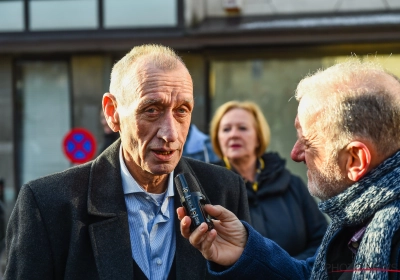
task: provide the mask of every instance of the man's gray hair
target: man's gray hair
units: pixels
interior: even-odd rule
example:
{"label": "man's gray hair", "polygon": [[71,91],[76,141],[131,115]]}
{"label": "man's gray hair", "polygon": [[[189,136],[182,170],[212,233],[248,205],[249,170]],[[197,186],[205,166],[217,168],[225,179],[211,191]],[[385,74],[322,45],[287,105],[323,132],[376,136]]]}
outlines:
{"label": "man's gray hair", "polygon": [[[181,58],[169,47],[155,44],[148,44],[135,47],[113,66],[111,74],[110,85],[109,91],[120,101],[124,103],[129,100],[134,96],[134,83],[137,77],[132,71],[132,65],[141,59],[145,59],[149,63],[161,70],[174,70],[177,66],[179,62],[185,65]],[[132,91],[127,94],[125,94],[127,90]]]}
{"label": "man's gray hair", "polygon": [[304,97],[311,98],[314,106],[307,108],[313,118],[311,132],[326,136],[327,142],[327,147],[331,152],[336,153],[351,141],[359,138],[371,141],[382,155],[387,156],[400,149],[400,82],[394,75],[387,72],[378,64],[371,62],[362,62],[355,57],[342,63],[337,64],[325,70],[320,70],[302,80],[299,84],[296,91],[296,99],[300,101]]}

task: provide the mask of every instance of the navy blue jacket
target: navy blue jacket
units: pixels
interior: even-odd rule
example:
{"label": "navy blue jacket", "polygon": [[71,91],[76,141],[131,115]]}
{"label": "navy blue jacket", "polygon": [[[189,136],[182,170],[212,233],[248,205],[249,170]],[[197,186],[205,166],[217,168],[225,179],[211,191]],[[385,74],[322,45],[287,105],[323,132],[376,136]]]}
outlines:
{"label": "navy blue jacket", "polygon": [[[263,237],[248,224],[243,222],[248,232],[248,240],[244,250],[238,261],[232,266],[225,270],[211,262],[208,262],[208,268],[211,274],[215,276],[219,279],[233,280],[238,279],[250,279],[255,280],[259,279],[278,280],[288,279],[299,280],[303,280],[310,279],[311,274],[317,252],[314,256],[304,260],[298,260],[292,257],[284,250],[271,240]],[[395,234],[392,240],[390,259],[391,267],[391,272],[388,273],[390,280],[400,280],[400,231],[398,230]],[[343,234],[347,231],[345,227],[329,241],[327,257],[328,262],[335,257],[343,257],[348,250],[347,246],[341,246]],[[347,273],[328,273],[328,279],[350,280],[353,274],[349,272]],[[351,265],[350,267],[345,269],[351,269]]]}
{"label": "navy blue jacket", "polygon": [[247,223],[243,222],[248,232],[248,241],[242,254],[238,261],[232,266],[225,270],[218,270],[214,263],[208,262],[208,267],[211,274],[221,279],[231,280],[238,279],[250,279],[255,280],[259,279],[278,280],[288,279],[299,280],[309,279],[315,259],[315,257],[308,258],[307,260],[300,260],[290,257],[290,255],[273,241],[262,236],[249,225]]}

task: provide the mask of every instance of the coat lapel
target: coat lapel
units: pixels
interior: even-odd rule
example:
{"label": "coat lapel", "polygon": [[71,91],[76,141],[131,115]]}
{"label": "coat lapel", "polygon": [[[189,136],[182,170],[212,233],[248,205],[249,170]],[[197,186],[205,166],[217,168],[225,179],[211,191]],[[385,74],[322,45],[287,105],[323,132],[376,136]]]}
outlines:
{"label": "coat lapel", "polygon": [[99,273],[100,279],[133,279],[133,263],[127,214],[120,172],[119,155],[119,151],[120,141],[117,141],[92,163],[91,174],[89,183],[88,202],[88,212],[93,218],[95,222],[89,226],[89,233],[97,268]]}

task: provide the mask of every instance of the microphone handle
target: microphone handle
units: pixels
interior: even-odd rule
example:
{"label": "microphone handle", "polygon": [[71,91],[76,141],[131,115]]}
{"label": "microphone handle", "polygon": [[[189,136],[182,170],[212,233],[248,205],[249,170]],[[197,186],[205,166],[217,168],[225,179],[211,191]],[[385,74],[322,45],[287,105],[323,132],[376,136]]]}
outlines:
{"label": "microphone handle", "polygon": [[211,220],[206,216],[208,216],[204,210],[203,207],[205,204],[205,197],[199,192],[192,192],[188,191],[190,192],[184,192],[184,197],[183,201],[181,200],[182,205],[184,206],[187,213],[191,218],[192,222],[191,223],[191,231],[195,230],[201,223],[205,222],[208,226],[208,230],[211,230],[213,228],[213,224]]}

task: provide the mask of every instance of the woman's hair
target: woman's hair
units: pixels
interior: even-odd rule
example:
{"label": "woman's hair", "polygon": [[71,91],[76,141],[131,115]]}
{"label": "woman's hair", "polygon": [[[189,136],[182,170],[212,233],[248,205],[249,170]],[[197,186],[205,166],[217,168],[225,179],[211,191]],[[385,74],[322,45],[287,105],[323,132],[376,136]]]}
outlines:
{"label": "woman's hair", "polygon": [[229,111],[233,109],[242,109],[247,111],[253,115],[255,122],[254,122],[256,133],[259,143],[259,145],[256,150],[256,154],[258,157],[262,155],[268,147],[270,142],[270,128],[267,121],[258,105],[253,102],[249,101],[238,101],[230,101],[223,104],[217,109],[211,121],[210,134],[212,144],[215,152],[220,158],[224,158],[218,139],[218,135],[219,127],[222,117]]}

